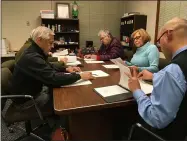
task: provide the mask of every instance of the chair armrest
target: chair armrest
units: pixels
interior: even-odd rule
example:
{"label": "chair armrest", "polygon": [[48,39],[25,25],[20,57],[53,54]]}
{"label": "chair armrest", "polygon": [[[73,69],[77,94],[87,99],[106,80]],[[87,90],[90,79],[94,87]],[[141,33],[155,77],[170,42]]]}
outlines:
{"label": "chair armrest", "polygon": [[35,105],[35,107],[39,116],[42,121],[43,119],[43,117],[41,111],[37,105],[33,97],[34,96],[28,95],[5,95],[1,96],[2,99],[6,98],[7,99],[22,98],[27,98],[32,100],[34,105]]}
{"label": "chair armrest", "polygon": [[131,140],[133,132],[134,132],[135,128],[135,127],[139,128],[143,130],[149,134],[153,136],[159,140],[163,141],[167,141],[165,140],[156,134],[146,128],[139,123],[135,123],[137,124],[132,125],[128,139],[129,140]]}

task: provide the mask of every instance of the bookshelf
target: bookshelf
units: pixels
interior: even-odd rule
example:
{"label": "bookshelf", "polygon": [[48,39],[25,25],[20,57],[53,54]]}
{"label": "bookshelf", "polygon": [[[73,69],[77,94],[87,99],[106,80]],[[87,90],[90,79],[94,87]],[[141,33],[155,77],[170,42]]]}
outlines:
{"label": "bookshelf", "polygon": [[121,18],[120,33],[120,39],[121,43],[124,48],[125,49],[132,50],[133,48],[133,43],[131,39],[131,34],[136,30],[142,28],[146,30],[147,20],[147,16],[145,15],[129,15],[129,16]]}
{"label": "bookshelf", "polygon": [[41,21],[41,25],[44,26],[45,26],[53,30],[55,34],[54,39],[55,39],[54,48],[53,47],[52,52],[54,52],[59,49],[65,48],[70,50],[71,52],[76,50],[79,49],[79,30],[79,19],[70,19],[72,18],[65,19],[61,19],[57,18],[53,19],[43,19],[42,17]]}

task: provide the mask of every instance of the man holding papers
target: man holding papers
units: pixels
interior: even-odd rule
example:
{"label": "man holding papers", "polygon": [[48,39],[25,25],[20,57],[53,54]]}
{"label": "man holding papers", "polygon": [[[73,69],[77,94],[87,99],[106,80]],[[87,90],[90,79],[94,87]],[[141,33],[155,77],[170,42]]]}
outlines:
{"label": "man holding papers", "polygon": [[[13,94],[26,95],[32,95],[40,107],[46,107],[44,106],[48,101],[52,101],[52,97],[51,99],[49,93],[49,88],[58,87],[65,85],[71,84],[81,79],[84,80],[88,80],[93,78],[92,74],[90,72],[80,73],[82,74],[70,73],[69,74],[63,73],[68,71],[71,72],[73,68],[67,69],[63,67],[61,68],[57,68],[51,64],[47,61],[47,55],[50,51],[53,45],[54,39],[54,34],[52,30],[46,27],[40,26],[35,29],[35,31],[32,35],[32,42],[29,48],[24,51],[21,57],[15,65],[11,83],[10,88]],[[31,102],[23,100],[24,99],[17,99],[14,103],[18,107],[22,109],[22,108],[34,106]],[[76,71],[80,71],[77,67]],[[51,106],[52,108],[52,104],[51,102]]]}
{"label": "man holding papers", "polygon": [[[138,74],[138,76],[135,75],[129,76],[128,84],[130,89],[133,93],[133,95],[136,100],[138,104],[138,110],[140,115],[145,122],[142,124],[165,139],[170,140],[184,140],[186,135],[187,129],[187,116],[186,112],[187,104],[187,65],[186,61],[187,51],[187,20],[179,18],[174,18],[167,22],[163,27],[159,33],[157,41],[161,48],[166,58],[171,60],[171,63],[163,69],[157,73],[153,74],[145,70]],[[151,96],[149,97],[142,91],[137,77],[147,80],[153,80],[153,90]]]}
{"label": "man holding papers", "polygon": [[98,35],[100,38],[100,40],[102,44],[97,54],[95,55],[90,55],[92,54],[86,55],[85,54],[85,58],[89,58],[97,60],[106,61],[112,59],[114,59],[120,57],[123,59],[124,59],[125,55],[124,57],[124,52],[120,42],[117,38],[113,37],[111,33],[107,30],[102,30],[100,31],[99,31]]}

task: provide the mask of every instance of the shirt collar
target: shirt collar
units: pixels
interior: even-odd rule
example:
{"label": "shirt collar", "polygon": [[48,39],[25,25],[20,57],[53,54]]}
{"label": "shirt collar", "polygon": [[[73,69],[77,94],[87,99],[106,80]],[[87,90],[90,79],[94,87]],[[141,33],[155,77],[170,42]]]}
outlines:
{"label": "shirt collar", "polygon": [[187,45],[179,49],[173,54],[172,59],[181,52],[185,50],[187,50]]}
{"label": "shirt collar", "polygon": [[136,49],[139,50],[144,50],[146,48],[148,48],[146,47],[150,45],[150,42],[145,43],[143,46],[142,46]]}

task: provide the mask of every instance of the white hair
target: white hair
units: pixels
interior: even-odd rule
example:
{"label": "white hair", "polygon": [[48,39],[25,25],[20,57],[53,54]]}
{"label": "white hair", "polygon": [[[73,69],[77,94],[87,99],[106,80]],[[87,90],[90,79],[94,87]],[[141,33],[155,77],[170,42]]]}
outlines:
{"label": "white hair", "polygon": [[111,32],[110,34],[109,30],[101,30],[98,32],[98,36],[101,36],[102,33],[104,36],[111,35]]}
{"label": "white hair", "polygon": [[43,39],[49,39],[50,37],[50,35],[55,35],[53,31],[52,30],[48,28],[43,26],[40,26],[36,28],[31,31],[30,35],[33,41],[37,41],[35,40],[39,37]]}

